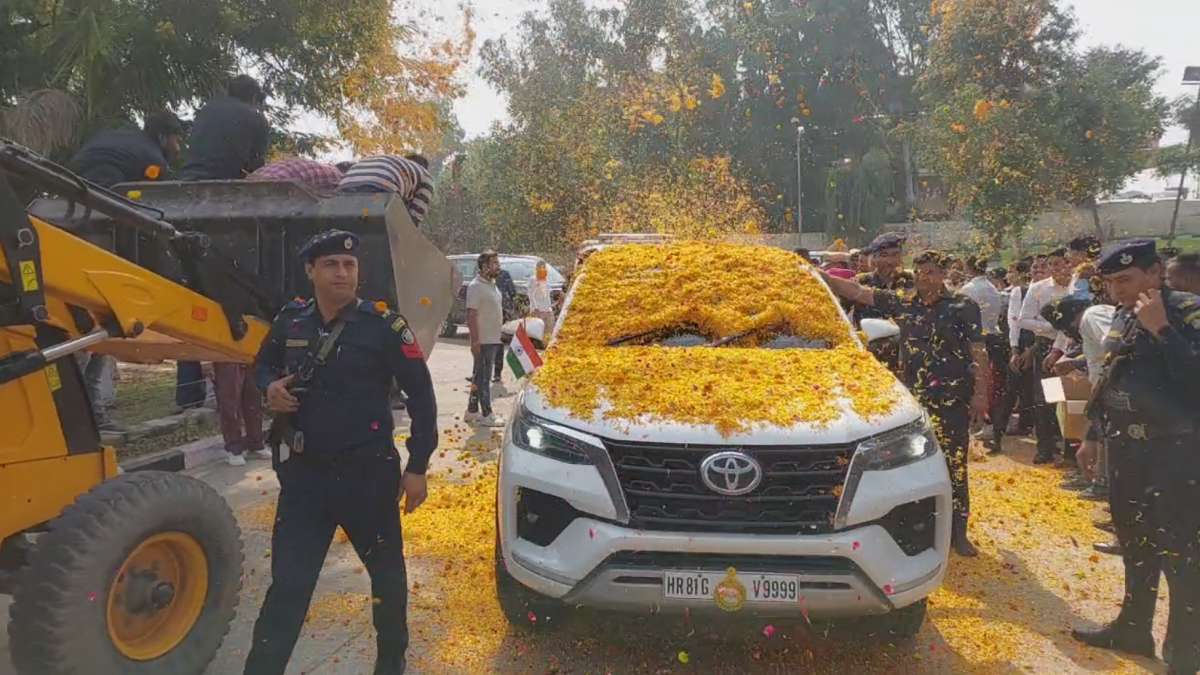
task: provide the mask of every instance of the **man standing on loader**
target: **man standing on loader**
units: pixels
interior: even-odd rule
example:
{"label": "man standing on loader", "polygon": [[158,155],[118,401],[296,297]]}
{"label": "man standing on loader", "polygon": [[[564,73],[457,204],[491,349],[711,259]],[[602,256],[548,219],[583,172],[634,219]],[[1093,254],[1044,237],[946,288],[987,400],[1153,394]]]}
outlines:
{"label": "man standing on loader", "polygon": [[[245,675],[283,675],[296,643],[335,530],[340,525],[370,574],[378,653],[374,675],[400,675],[405,672],[408,641],[406,569],[403,556],[398,501],[403,494],[406,514],[420,506],[427,494],[425,471],[438,439],[436,407],[431,377],[417,340],[402,316],[356,297],[358,282],[357,235],[335,230],[316,235],[299,251],[314,287],[314,300],[289,304],[276,318],[256,358],[256,381],[265,392],[270,411],[291,417],[291,432],[273,460],[281,487],[272,539],[272,581],[254,629],[252,647],[245,666]],[[393,420],[389,396],[394,382],[407,394],[411,433],[407,441],[408,463],[402,468],[393,439]]]}
{"label": "man standing on loader", "polygon": [[181,178],[188,181],[205,180],[231,180],[244,178],[265,164],[269,142],[269,125],[261,110],[267,97],[259,83],[249,75],[239,75],[230,81],[226,96],[211,99],[198,111],[194,120]]}
{"label": "man standing on loader", "polygon": [[182,123],[174,113],[164,112],[147,116],[142,129],[126,128],[103,131],[95,135],[77,151],[67,163],[67,167],[82,177],[106,189],[120,183],[153,180],[168,177],[170,163],[178,153],[180,140],[185,132]]}
{"label": "man standing on loader", "polygon": [[[142,129],[127,128],[102,131],[90,139],[68,162],[68,167],[82,177],[102,187],[109,188],[119,183],[153,180],[167,177],[170,172],[169,165],[178,152],[180,139],[184,134],[183,125],[177,116],[168,111],[147,116]],[[109,418],[104,400],[104,391],[110,387],[117,362],[110,356],[83,351],[75,355],[82,372],[96,425],[102,431],[120,432],[124,429]]]}

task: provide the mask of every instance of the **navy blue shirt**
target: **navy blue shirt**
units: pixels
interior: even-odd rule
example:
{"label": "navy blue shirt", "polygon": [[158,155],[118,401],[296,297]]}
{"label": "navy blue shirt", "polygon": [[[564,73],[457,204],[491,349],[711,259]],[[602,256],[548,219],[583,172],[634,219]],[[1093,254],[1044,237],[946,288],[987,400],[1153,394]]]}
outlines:
{"label": "navy blue shirt", "polygon": [[[163,179],[167,179],[169,171],[168,163],[159,144],[140,129],[117,129],[98,133],[69,159],[67,167],[82,177],[103,187],[110,187],[118,183]],[[146,171],[152,166],[157,167],[157,171]]]}
{"label": "navy blue shirt", "polygon": [[[1130,346],[1132,351],[1123,364],[1109,374],[1110,380],[1104,393],[1103,408],[1108,423],[1118,430],[1130,424],[1145,424],[1149,434],[1159,435],[1185,431],[1196,426],[1197,398],[1200,394],[1200,297],[1164,288],[1161,293],[1166,306],[1169,327],[1158,336],[1153,336],[1143,329],[1137,328]],[[1111,328],[1104,341],[1106,359],[1111,360],[1121,345],[1123,332],[1137,319],[1132,310],[1120,307],[1116,310]]]}
{"label": "navy blue shirt", "polygon": [[250,105],[234,97],[227,96],[209,101],[198,112],[194,120],[185,155],[185,165],[180,174],[183,180],[221,180],[240,179],[264,165],[269,145],[269,126],[262,113]]}
{"label": "navy blue shirt", "polygon": [[946,405],[969,402],[974,393],[973,344],[983,344],[980,308],[974,301],[964,295],[944,291],[931,305],[923,302],[915,291],[901,295],[893,291],[874,290],[874,308],[885,317],[894,319],[900,329],[900,379],[925,405]]}
{"label": "navy blue shirt", "polygon": [[[438,442],[436,402],[431,377],[420,348],[403,317],[387,310],[380,311],[371,303],[359,300],[343,309],[339,316],[346,324],[323,365],[316,368],[295,416],[295,430],[304,434],[304,458],[323,463],[371,443],[392,446],[394,426],[390,396],[393,380],[408,397],[407,410],[412,421],[411,432],[406,444],[409,455],[405,471],[422,475]],[[327,329],[314,301],[290,303],[275,319],[256,357],[256,383],[264,392],[269,384],[296,371]]]}

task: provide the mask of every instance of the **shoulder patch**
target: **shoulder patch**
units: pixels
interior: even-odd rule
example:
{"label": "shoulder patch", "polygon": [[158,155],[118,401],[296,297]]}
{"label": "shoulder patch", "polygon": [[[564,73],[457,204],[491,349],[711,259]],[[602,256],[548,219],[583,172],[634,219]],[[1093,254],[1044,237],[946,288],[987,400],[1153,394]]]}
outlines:
{"label": "shoulder patch", "polygon": [[415,336],[403,316],[395,315],[395,319],[391,324],[391,329],[395,332],[399,334],[402,342],[406,345],[412,345],[416,343]]}
{"label": "shoulder patch", "polygon": [[1196,329],[1200,329],[1200,310],[1196,310],[1186,314],[1183,318],[1184,323],[1185,323]]}

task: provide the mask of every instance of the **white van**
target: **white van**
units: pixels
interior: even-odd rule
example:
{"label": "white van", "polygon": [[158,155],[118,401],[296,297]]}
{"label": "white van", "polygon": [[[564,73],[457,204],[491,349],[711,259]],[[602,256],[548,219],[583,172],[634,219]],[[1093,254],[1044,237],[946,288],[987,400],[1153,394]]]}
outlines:
{"label": "white van", "polygon": [[[845,405],[830,424],[765,425],[723,435],[714,425],[658,419],[613,420],[603,415],[604,401],[590,417],[551,404],[536,375],[520,394],[503,440],[497,491],[496,589],[501,607],[514,626],[543,627],[567,608],[580,606],[637,613],[738,613],[764,617],[862,618],[872,630],[900,637],[915,635],[924,620],[927,597],[941,584],[950,551],[951,483],[946,461],[936,442],[928,416],[899,382],[880,366],[876,376],[888,378],[897,402],[886,412],[866,418]],[[572,318],[571,305],[596,269],[592,261],[569,293],[545,358],[548,365],[569,343],[555,344]],[[811,268],[822,301],[844,321],[851,349],[867,349],[824,284]],[[722,349],[721,343],[684,337],[658,343],[654,348],[691,350]],[[899,330],[887,321],[863,320],[866,339],[893,339]],[[763,267],[755,252],[768,257],[767,247],[747,247],[746,263],[759,275]],[[765,343],[760,349],[815,348]],[[646,283],[644,292],[662,294],[664,288]],[[672,301],[687,302],[674,288]]]}

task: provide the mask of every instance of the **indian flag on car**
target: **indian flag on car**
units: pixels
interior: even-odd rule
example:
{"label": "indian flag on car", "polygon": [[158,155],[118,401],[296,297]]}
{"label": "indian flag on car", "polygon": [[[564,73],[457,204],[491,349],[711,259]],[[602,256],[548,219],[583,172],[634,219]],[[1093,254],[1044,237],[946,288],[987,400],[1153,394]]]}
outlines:
{"label": "indian flag on car", "polygon": [[542,365],[542,361],[526,332],[523,321],[518,326],[510,345],[506,359],[517,380],[530,374]]}

